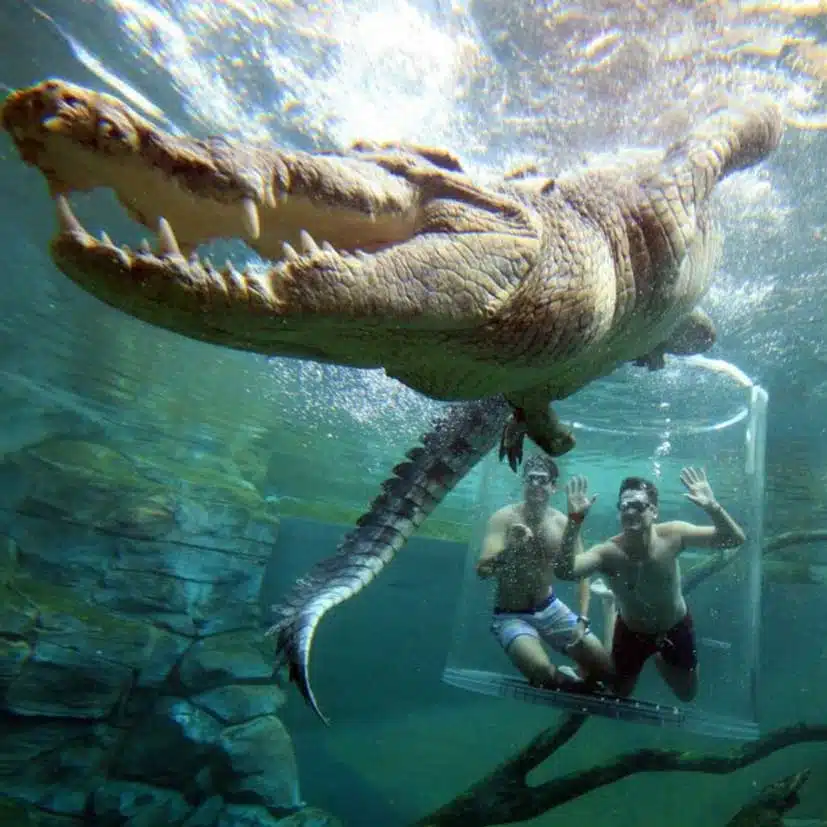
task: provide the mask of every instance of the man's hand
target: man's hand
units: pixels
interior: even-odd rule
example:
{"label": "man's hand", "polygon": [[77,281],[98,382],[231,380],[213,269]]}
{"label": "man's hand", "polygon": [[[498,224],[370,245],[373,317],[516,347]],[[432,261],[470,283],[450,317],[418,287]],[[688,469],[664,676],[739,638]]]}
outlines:
{"label": "man's hand", "polygon": [[568,505],[568,512],[569,516],[576,515],[584,519],[589,510],[597,498],[597,495],[589,496],[587,480],[584,476],[575,476],[568,481],[565,487]]}
{"label": "man's hand", "polygon": [[583,617],[579,617],[575,629],[574,639],[570,645],[576,645],[580,643],[589,631],[589,627],[587,622]]}
{"label": "man's hand", "polygon": [[508,529],[507,540],[507,545],[524,545],[532,541],[534,536],[532,531],[527,525],[520,523],[515,523]]}
{"label": "man's hand", "polygon": [[703,470],[690,467],[686,467],[681,470],[680,477],[681,481],[689,491],[684,496],[695,504],[705,510],[716,507],[718,504],[713,491],[709,483]]}

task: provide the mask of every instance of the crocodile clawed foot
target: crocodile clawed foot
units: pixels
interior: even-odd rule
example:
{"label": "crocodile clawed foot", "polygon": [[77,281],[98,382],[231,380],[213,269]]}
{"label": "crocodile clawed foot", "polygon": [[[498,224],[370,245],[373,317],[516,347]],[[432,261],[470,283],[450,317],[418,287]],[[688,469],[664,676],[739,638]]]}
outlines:
{"label": "crocodile clawed foot", "polygon": [[516,473],[523,458],[525,437],[527,436],[547,455],[554,457],[567,453],[575,446],[576,440],[572,433],[564,427],[549,404],[545,396],[539,400],[528,398],[525,406],[512,402],[513,412],[511,417],[504,427],[500,442],[499,459],[507,458],[510,467]]}
{"label": "crocodile clawed foot", "polygon": [[516,408],[503,429],[499,449],[499,460],[506,458],[511,469],[516,473],[523,458],[524,441],[527,433],[527,426],[522,409]]}

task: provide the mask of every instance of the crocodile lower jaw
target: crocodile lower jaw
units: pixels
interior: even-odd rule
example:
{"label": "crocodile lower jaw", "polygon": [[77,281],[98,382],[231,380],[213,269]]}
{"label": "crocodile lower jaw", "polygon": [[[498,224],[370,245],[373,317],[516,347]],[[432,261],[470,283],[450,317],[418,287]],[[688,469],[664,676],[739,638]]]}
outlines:
{"label": "crocodile lower jaw", "polygon": [[336,250],[328,243],[317,244],[307,232],[300,233],[300,253],[289,243],[283,243],[283,258],[260,267],[250,263],[241,271],[228,260],[223,267],[216,267],[210,259],[193,253],[185,256],[169,222],[161,216],[155,245],[146,239],[134,250],[125,245],[118,245],[103,231],[98,239],[87,231],[74,214],[66,196],[56,195],[55,200],[59,231],[51,244],[52,257],[78,284],[108,303],[123,309],[126,295],[135,294],[135,315],[143,317],[136,309],[149,303],[153,306],[188,311],[187,304],[208,304],[214,309],[224,301],[228,310],[237,308],[253,315],[258,311],[268,316],[277,315],[280,309],[276,284],[299,276],[303,268],[318,267],[326,261],[329,266],[342,266],[344,262],[355,268],[371,257],[360,250],[353,254]]}

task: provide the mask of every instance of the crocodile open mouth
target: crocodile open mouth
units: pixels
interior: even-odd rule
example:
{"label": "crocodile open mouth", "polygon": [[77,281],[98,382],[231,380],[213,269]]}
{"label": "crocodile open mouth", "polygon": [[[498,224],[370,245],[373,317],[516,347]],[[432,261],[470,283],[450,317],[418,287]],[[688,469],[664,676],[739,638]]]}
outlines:
{"label": "crocodile open mouth", "polygon": [[254,311],[258,307],[269,316],[279,307],[277,284],[283,285],[316,268],[356,268],[370,257],[365,251],[336,250],[328,241],[318,245],[306,231],[300,231],[300,253],[288,242],[282,242],[282,257],[262,267],[250,263],[241,271],[229,260],[221,267],[194,252],[185,255],[172,227],[165,217],[159,217],[156,244],[152,244],[145,238],[136,249],[117,244],[103,231],[97,238],[85,229],[73,212],[66,196],[57,193],[55,200],[59,230],[51,245],[54,260],[78,282],[97,294],[105,292],[107,283],[122,298],[127,287],[139,288],[140,302],[179,305],[182,294],[190,294],[213,307],[225,296],[228,306],[236,307],[240,301],[247,311]]}
{"label": "crocodile open mouth", "polygon": [[[387,356],[370,330],[420,329],[430,330],[467,329],[490,317],[533,262],[539,243],[537,220],[519,199],[474,185],[451,153],[430,147],[362,142],[343,152],[304,153],[220,138],[194,138],[165,132],[111,96],[54,78],[11,94],[0,108],[0,120],[24,160],[44,174],[57,207],[59,232],[50,245],[54,262],[70,279],[101,300],[140,319],[194,338],[257,351],[376,366]],[[131,216],[155,234],[155,243],[145,240],[135,249],[115,244],[106,233],[91,235],[74,215],[68,201],[73,192],[109,188]],[[219,268],[196,252],[200,246],[219,239],[241,239],[265,261],[238,270],[229,262]],[[395,339],[384,347],[396,358],[405,342]],[[461,275],[468,270],[476,274],[472,283]],[[495,266],[483,265],[489,255]]]}
{"label": "crocodile open mouth", "polygon": [[[11,94],[2,107],[2,125],[13,138],[23,160],[42,171],[54,196],[99,188],[111,188],[132,218],[159,234],[161,250],[173,249],[187,256],[197,245],[219,238],[241,238],[265,259],[292,261],[296,246],[313,253],[318,245],[309,242],[308,228],[312,227],[314,236],[332,248],[348,252],[378,250],[412,238],[421,222],[421,192],[402,175],[360,157],[285,152],[217,138],[176,137],[159,129],[116,98],[58,80],[50,80]],[[172,236],[178,240],[174,247],[167,243]]]}
{"label": "crocodile open mouth", "polygon": [[[317,317],[335,332],[337,319],[363,320],[374,327],[412,323],[424,328],[460,328],[479,323],[508,295],[509,285],[530,267],[539,240],[536,221],[518,200],[476,186],[462,171],[456,158],[444,150],[409,145],[361,143],[342,153],[293,152],[214,137],[202,139],[166,133],[114,97],[55,79],[12,93],[0,108],[0,121],[13,140],[23,160],[44,174],[57,207],[59,231],[50,248],[55,263],[72,280],[105,302],[146,321],[196,337],[252,349],[282,352],[286,317],[311,329]],[[68,206],[71,193],[102,188],[111,190],[132,217],[156,234],[155,244],[145,240],[135,250],[115,244],[105,232],[97,237],[86,231]],[[241,273],[229,262],[220,268],[195,253],[199,246],[218,239],[241,239],[265,260],[265,266],[250,264]],[[283,321],[278,332],[256,334],[255,311]],[[470,296],[460,273],[469,267],[478,274],[478,296]],[[487,269],[480,263],[488,249],[499,266]],[[223,319],[224,310],[248,314],[245,318]],[[324,358],[309,345],[300,350],[301,355]]]}

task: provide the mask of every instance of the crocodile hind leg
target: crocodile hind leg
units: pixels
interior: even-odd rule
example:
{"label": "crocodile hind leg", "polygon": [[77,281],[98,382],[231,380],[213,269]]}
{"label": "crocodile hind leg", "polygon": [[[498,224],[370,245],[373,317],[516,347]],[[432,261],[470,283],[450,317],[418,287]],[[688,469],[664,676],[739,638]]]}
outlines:
{"label": "crocodile hind leg", "polygon": [[637,366],[646,367],[651,371],[663,369],[665,365],[665,354],[684,355],[691,355],[703,353],[710,349],[716,340],[716,330],[713,322],[707,314],[697,307],[678,324],[666,340],[648,353],[635,359],[633,363]]}

